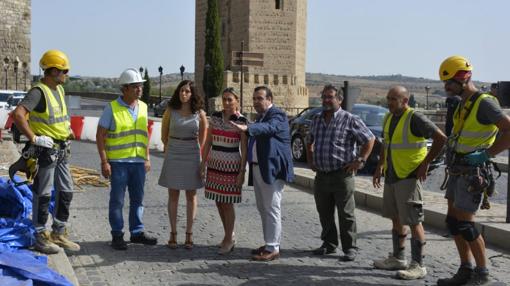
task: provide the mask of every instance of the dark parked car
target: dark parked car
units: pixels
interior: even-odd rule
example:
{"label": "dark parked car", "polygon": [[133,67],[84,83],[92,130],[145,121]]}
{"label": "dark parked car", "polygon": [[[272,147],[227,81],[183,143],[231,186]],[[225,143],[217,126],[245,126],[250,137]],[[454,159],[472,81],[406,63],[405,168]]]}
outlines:
{"label": "dark parked car", "polygon": [[[382,125],[385,114],[390,111],[386,108],[368,104],[354,104],[353,108],[351,112],[356,115],[359,116],[376,137],[376,141],[368,159],[366,165],[362,171],[368,173],[372,173],[377,165],[380,156],[379,156],[382,146],[383,134]],[[297,161],[306,161],[306,137],[308,133],[313,116],[322,111],[322,107],[312,107],[304,110],[295,117],[289,120],[291,136],[292,157]],[[441,163],[441,159],[437,159],[430,164],[430,171],[438,167]],[[429,139],[428,147],[430,148],[431,142]]]}
{"label": "dark parked car", "polygon": [[163,100],[158,104],[155,106],[154,107],[154,116],[157,117],[162,117],[165,110],[168,105],[168,103],[169,99],[164,99],[166,100]]}

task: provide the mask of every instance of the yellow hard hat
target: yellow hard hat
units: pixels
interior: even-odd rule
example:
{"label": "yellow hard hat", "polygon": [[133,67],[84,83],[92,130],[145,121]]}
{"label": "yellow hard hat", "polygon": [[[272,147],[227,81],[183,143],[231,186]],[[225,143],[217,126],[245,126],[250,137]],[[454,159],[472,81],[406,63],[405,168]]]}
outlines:
{"label": "yellow hard hat", "polygon": [[60,70],[69,70],[70,68],[69,61],[66,55],[62,51],[58,50],[47,50],[43,55],[40,60],[39,64],[41,68],[41,69],[45,70],[49,68],[56,68]]}
{"label": "yellow hard hat", "polygon": [[472,71],[473,67],[472,66],[467,59],[461,56],[451,56],[444,60],[440,66],[439,72],[439,76],[441,81],[445,81],[450,79],[453,78],[458,71]]}

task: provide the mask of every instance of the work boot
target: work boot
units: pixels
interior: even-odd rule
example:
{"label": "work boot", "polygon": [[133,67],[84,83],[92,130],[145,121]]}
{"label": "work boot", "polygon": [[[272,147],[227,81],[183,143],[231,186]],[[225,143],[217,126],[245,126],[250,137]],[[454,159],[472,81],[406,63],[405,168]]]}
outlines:
{"label": "work boot", "polygon": [[399,270],[396,275],[397,277],[398,278],[406,280],[411,280],[420,279],[424,278],[427,274],[426,268],[422,266],[417,262],[416,261],[412,261],[409,266],[406,270]]}
{"label": "work boot", "polygon": [[478,286],[479,285],[489,285],[491,282],[489,278],[489,273],[487,272],[480,272],[475,269],[472,274],[471,277],[471,278],[466,285],[470,285],[469,286],[474,285]]}
{"label": "work boot", "polygon": [[131,234],[130,241],[133,243],[138,243],[148,245],[156,245],[157,243],[157,238],[154,237],[149,235],[144,232],[139,232],[141,233]]}
{"label": "work boot", "polygon": [[443,278],[438,280],[437,283],[438,286],[453,286],[464,285],[470,280],[472,275],[473,275],[473,270],[470,268],[464,267],[460,267],[457,272],[453,277],[449,278]]}
{"label": "work boot", "polygon": [[64,233],[60,234],[53,231],[50,236],[50,240],[57,245],[63,248],[64,249],[72,251],[80,251],[80,247],[77,243],[73,242],[68,238],[67,229]]}
{"label": "work boot", "polygon": [[124,235],[116,235],[112,237],[111,247],[116,250],[127,250],[128,247],[126,242],[124,241],[123,236]]}
{"label": "work boot", "polygon": [[404,259],[399,259],[392,255],[394,254],[390,252],[387,258],[386,259],[374,260],[373,263],[375,268],[386,270],[403,270],[407,269],[407,261]]}
{"label": "work boot", "polygon": [[60,247],[50,241],[50,235],[49,231],[45,230],[44,231],[38,232],[35,235],[36,240],[34,245],[34,249],[42,253],[47,254],[55,254],[59,252],[60,251]]}

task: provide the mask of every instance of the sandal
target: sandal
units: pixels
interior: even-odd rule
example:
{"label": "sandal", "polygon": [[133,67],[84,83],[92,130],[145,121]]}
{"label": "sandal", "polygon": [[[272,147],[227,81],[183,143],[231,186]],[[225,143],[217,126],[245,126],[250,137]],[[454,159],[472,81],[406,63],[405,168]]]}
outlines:
{"label": "sandal", "polygon": [[167,246],[171,249],[176,249],[177,247],[177,240],[176,242],[177,233],[175,232],[171,232],[170,235],[170,240],[168,241]]}
{"label": "sandal", "polygon": [[186,232],[186,237],[184,248],[190,250],[193,248],[193,244],[192,235],[194,233],[188,232]]}

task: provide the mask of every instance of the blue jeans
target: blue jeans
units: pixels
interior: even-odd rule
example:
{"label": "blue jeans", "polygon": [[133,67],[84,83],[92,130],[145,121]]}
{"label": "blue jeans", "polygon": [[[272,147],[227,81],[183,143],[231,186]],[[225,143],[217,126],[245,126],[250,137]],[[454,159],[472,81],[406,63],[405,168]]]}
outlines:
{"label": "blue jeans", "polygon": [[109,220],[111,228],[111,234],[114,236],[123,234],[123,228],[124,224],[122,211],[123,209],[126,186],[128,188],[130,208],[129,209],[129,230],[131,234],[136,234],[141,232],[145,228],[142,221],[143,213],[143,203],[145,176],[146,175],[144,163],[132,163],[110,162],[111,168],[111,188],[109,206]]}

